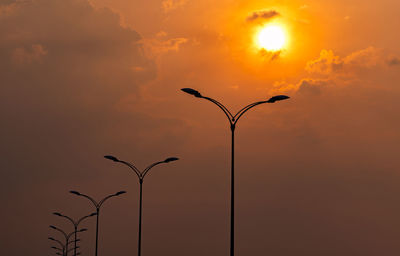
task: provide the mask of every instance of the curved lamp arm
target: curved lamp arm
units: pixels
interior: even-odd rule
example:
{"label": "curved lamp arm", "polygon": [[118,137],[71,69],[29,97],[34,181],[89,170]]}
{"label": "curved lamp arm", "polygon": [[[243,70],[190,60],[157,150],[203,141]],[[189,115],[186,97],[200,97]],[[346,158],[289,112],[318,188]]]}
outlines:
{"label": "curved lamp arm", "polygon": [[224,105],[217,101],[211,98],[203,96],[200,92],[191,88],[183,88],[180,90],[197,98],[202,98],[207,100],[213,103],[219,107],[224,113],[228,119],[231,126],[232,124],[233,126],[233,120],[232,122],[233,116],[230,112]]}
{"label": "curved lamp arm", "polygon": [[66,218],[67,219],[75,226],[78,224],[73,220],[73,219],[68,216],[62,214],[58,212],[53,212],[53,214],[57,216]]}
{"label": "curved lamp arm", "polygon": [[110,155],[105,155],[104,158],[105,158],[112,161],[121,163],[127,166],[134,171],[136,175],[137,175],[140,180],[141,177],[141,172],[132,164],[128,162],[121,160],[120,161],[117,157]]}
{"label": "curved lamp arm", "polygon": [[92,213],[89,215],[84,216],[79,219],[76,223],[77,227],[84,219],[94,216],[98,214],[95,212],[93,213]]}
{"label": "curved lamp arm", "polygon": [[64,249],[59,248],[54,246],[53,246],[50,248],[64,252]]}
{"label": "curved lamp arm", "polygon": [[100,208],[103,203],[110,198],[121,195],[126,193],[126,191],[120,191],[114,194],[110,194],[112,195],[107,196],[100,201],[98,205],[98,208]]}
{"label": "curved lamp arm", "polygon": [[124,161],[119,161],[119,162],[124,164],[126,165],[134,171],[138,177],[139,179],[141,176],[141,172],[132,164],[128,162]]}
{"label": "curved lamp arm", "polygon": [[69,241],[68,244],[71,244],[72,243],[81,241],[81,239],[77,239],[75,240]]}
{"label": "curved lamp arm", "polygon": [[51,228],[58,231],[63,234],[66,239],[68,239],[68,235],[62,230],[52,225],[50,225],[50,229]]}
{"label": "curved lamp arm", "polygon": [[67,235],[67,242],[71,236],[76,233],[87,231],[87,229],[85,228],[83,229],[82,229],[75,231],[72,232]]}
{"label": "curved lamp arm", "polygon": [[151,169],[157,165],[164,163],[165,163],[164,161],[161,161],[154,163],[147,167],[142,173],[142,180],[145,176],[150,170]]}
{"label": "curved lamp arm", "polygon": [[145,176],[150,170],[151,169],[155,166],[162,163],[168,163],[170,162],[179,160],[179,158],[175,157],[170,157],[164,160],[165,161],[160,161],[152,164],[145,169],[142,174],[142,180],[143,180]]}
{"label": "curved lamp arm", "polygon": [[201,98],[205,99],[215,104],[216,105],[224,112],[228,119],[231,124],[232,124],[233,115],[231,113],[224,105],[216,100],[215,100],[211,98],[202,96]]}
{"label": "curved lamp arm", "polygon": [[242,115],[249,110],[254,107],[261,104],[267,103],[267,101],[261,101],[259,102],[253,103],[248,105],[240,110],[236,115],[235,113],[234,120],[234,124],[236,124]]}
{"label": "curved lamp arm", "polygon": [[47,238],[52,241],[56,242],[63,248],[64,248],[64,244],[60,241],[51,237]]}
{"label": "curved lamp arm", "polygon": [[92,202],[95,207],[97,207],[98,204],[97,203],[95,200],[87,195],[83,194],[80,195],[88,199]]}

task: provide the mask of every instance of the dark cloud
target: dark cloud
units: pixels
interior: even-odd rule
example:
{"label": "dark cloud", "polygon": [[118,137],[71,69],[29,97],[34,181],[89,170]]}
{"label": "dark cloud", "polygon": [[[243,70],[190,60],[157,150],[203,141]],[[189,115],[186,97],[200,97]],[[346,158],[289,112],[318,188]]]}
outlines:
{"label": "dark cloud", "polygon": [[[130,28],[120,26],[120,16],[108,9],[95,9],[87,0],[38,0],[30,3],[12,5],[5,15],[0,14],[0,89],[1,143],[0,147],[2,169],[8,171],[0,173],[2,182],[0,199],[6,203],[7,211],[1,214],[3,220],[7,223],[5,229],[11,231],[24,227],[26,231],[22,236],[16,232],[8,232],[7,238],[1,237],[7,248],[1,247],[1,254],[14,255],[32,254],[40,255],[48,251],[49,242],[46,238],[49,233],[48,224],[63,225],[56,219],[52,219],[50,213],[56,209],[75,216],[81,216],[91,211],[85,204],[80,208],[57,204],[70,198],[66,191],[76,188],[92,194],[99,190],[98,196],[124,189],[123,184],[111,180],[105,181],[101,178],[106,172],[103,168],[102,155],[109,152],[116,153],[120,150],[135,155],[135,150],[151,151],[146,147],[153,147],[154,154],[141,155],[145,162],[169,156],[164,152],[166,145],[179,145],[184,131],[164,129],[168,127],[180,126],[184,130],[185,125],[174,118],[158,118],[121,107],[121,99],[129,97],[140,99],[139,86],[154,79],[156,75],[155,62],[145,56],[139,33]],[[88,254],[92,252],[91,238],[87,237],[82,250]],[[15,244],[22,240],[36,241],[25,249]],[[155,144],[161,144],[161,148],[154,149]],[[43,234],[38,239],[37,233]]]}
{"label": "dark cloud", "polygon": [[259,11],[255,11],[249,15],[246,19],[248,22],[252,22],[258,20],[267,20],[271,19],[280,15],[277,11],[273,10],[263,10]]}
{"label": "dark cloud", "polygon": [[396,57],[393,57],[387,60],[387,64],[390,66],[396,66],[400,65],[400,58]]}
{"label": "dark cloud", "polygon": [[321,89],[328,84],[328,81],[326,80],[314,79],[304,79],[299,83],[298,88],[298,92],[301,94],[309,94],[314,95],[319,94],[321,93]]}
{"label": "dark cloud", "polygon": [[265,60],[269,61],[273,61],[279,58],[281,54],[281,51],[269,51],[263,48],[259,51],[259,53]]}

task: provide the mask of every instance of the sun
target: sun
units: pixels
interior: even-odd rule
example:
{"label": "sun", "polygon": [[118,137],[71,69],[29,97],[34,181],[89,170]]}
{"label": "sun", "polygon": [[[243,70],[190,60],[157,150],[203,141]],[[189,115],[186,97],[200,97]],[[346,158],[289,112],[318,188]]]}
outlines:
{"label": "sun", "polygon": [[264,27],[257,33],[257,34],[255,39],[256,43],[259,47],[269,51],[278,51],[282,50],[285,45],[287,40],[285,31],[282,26],[278,25],[268,25]]}

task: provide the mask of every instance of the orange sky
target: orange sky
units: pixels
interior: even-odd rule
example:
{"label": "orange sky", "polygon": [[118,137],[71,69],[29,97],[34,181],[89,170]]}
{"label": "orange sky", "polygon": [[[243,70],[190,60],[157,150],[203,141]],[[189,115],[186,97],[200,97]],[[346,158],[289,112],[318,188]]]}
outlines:
{"label": "orange sky", "polygon": [[[102,213],[100,255],[127,255],[136,252],[137,207],[138,184],[131,172],[102,159],[103,154],[113,154],[142,168],[155,161],[174,155],[182,160],[159,168],[146,178],[144,189],[143,255],[173,255],[212,256],[228,254],[229,129],[223,115],[215,106],[181,92],[180,88],[193,87],[203,94],[219,100],[235,112],[245,105],[278,94],[288,94],[291,100],[256,108],[239,121],[237,132],[237,221],[237,255],[279,255],[336,256],[340,255],[389,256],[398,255],[400,230],[398,199],[400,181],[398,153],[400,149],[399,87],[400,53],[398,28],[400,24],[400,2],[396,0],[367,1],[355,0],[292,1],[180,0],[32,0],[24,1],[0,0],[0,90],[2,182],[0,197],[3,203],[2,219],[5,228],[1,234],[0,255],[41,255],[50,253],[49,225],[71,228],[50,212],[59,211],[77,218],[92,211],[89,204],[68,194],[72,188],[98,198],[125,189],[129,193],[107,203]],[[254,32],[260,25],[272,22],[284,25],[289,37],[287,47],[273,58],[274,53],[262,54],[253,45]],[[94,223],[88,221],[89,232],[82,236],[82,255],[93,254]],[[251,16],[263,12],[276,13],[271,17],[249,20]]]}

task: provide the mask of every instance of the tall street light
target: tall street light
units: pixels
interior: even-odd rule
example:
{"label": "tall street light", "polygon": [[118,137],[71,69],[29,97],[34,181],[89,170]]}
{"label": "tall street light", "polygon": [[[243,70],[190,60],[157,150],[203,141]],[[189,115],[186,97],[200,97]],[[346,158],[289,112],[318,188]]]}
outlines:
{"label": "tall street light", "polygon": [[96,239],[95,252],[95,256],[99,255],[98,254],[98,235],[99,223],[99,219],[100,209],[104,202],[110,198],[121,195],[126,193],[126,191],[120,191],[114,194],[109,195],[104,198],[98,202],[89,196],[76,191],[71,191],[69,192],[75,195],[84,197],[90,200],[93,204],[96,209]]}
{"label": "tall street light", "polygon": [[[73,249],[68,250],[68,244],[70,243],[69,240],[72,235],[79,232],[84,232],[88,230],[85,228],[78,230],[72,232],[68,234],[61,229],[52,225],[48,226],[53,229],[58,231],[58,232],[62,233],[65,239],[65,246],[64,244],[63,249],[65,256],[67,256],[69,251]],[[49,239],[57,242],[62,244],[61,242],[57,240],[50,237]]]}
{"label": "tall street light", "polygon": [[157,165],[174,161],[179,160],[179,159],[175,157],[171,157],[166,159],[163,161],[156,162],[150,165],[142,171],[140,171],[132,164],[128,162],[120,160],[119,159],[115,157],[110,155],[103,156],[107,159],[116,162],[121,163],[127,166],[134,171],[134,172],[137,176],[139,180],[140,191],[139,200],[139,218],[138,239],[138,256],[142,255],[141,254],[141,240],[142,218],[142,190],[143,182],[144,178],[146,175],[150,170],[151,169]]}
{"label": "tall street light", "polygon": [[230,127],[231,133],[231,191],[230,228],[230,256],[234,256],[234,138],[236,125],[238,121],[243,115],[245,113],[252,108],[261,104],[268,103],[274,103],[282,100],[289,99],[289,97],[285,95],[280,95],[274,96],[267,100],[253,103],[246,106],[240,110],[234,115],[221,103],[211,98],[201,95],[200,92],[190,88],[183,88],[182,91],[198,98],[204,99],[209,101],[213,103],[219,107],[224,113],[228,119]]}
{"label": "tall street light", "polygon": [[69,217],[58,212],[54,212],[53,214],[57,216],[65,218],[69,220],[74,226],[75,233],[74,242],[74,256],[77,256],[76,253],[77,244],[76,243],[80,240],[78,239],[77,238],[77,233],[78,227],[81,222],[87,218],[97,215],[97,213],[96,212],[92,213],[89,215],[84,216],[77,220],[76,221]]}

